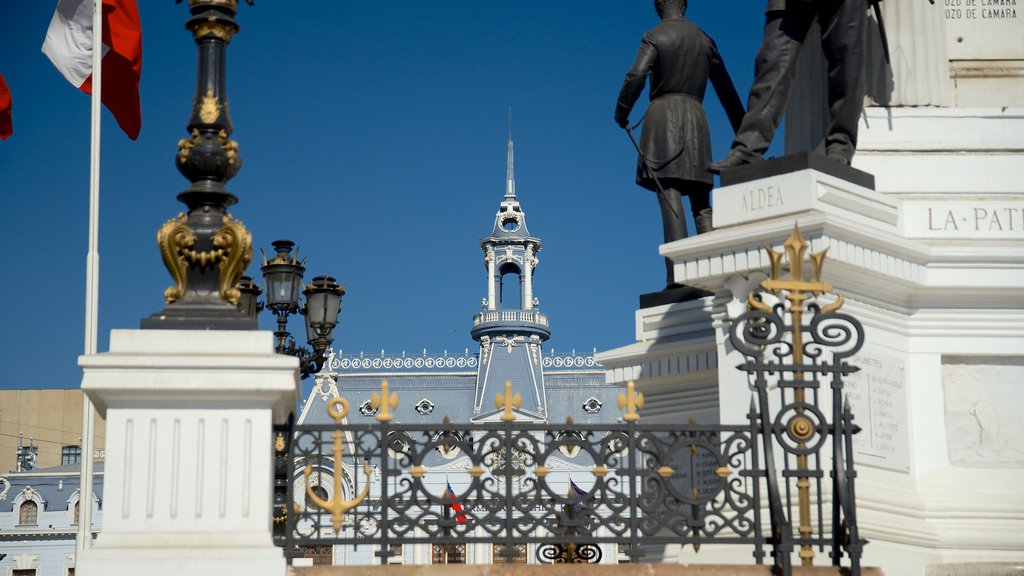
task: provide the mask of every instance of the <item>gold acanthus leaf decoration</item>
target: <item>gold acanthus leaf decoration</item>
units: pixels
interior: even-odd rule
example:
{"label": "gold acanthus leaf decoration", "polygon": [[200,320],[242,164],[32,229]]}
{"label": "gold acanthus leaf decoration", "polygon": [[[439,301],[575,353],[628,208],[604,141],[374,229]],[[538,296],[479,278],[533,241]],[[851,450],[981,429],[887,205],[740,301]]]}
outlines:
{"label": "gold acanthus leaf decoration", "polygon": [[230,215],[225,215],[222,222],[222,226],[212,238],[213,245],[221,253],[219,284],[222,299],[237,306],[240,296],[240,292],[236,287],[238,280],[251,261],[253,255],[251,234],[240,221],[236,220]]}
{"label": "gold acanthus leaf decoration", "polygon": [[187,288],[187,273],[188,264],[185,255],[195,244],[197,239],[194,233],[188,225],[188,216],[180,212],[177,217],[166,222],[157,233],[157,240],[162,259],[176,285],[166,289],[164,293],[165,301],[169,304],[182,298]]}
{"label": "gold acanthus leaf decoration", "polygon": [[238,157],[238,144],[235,140],[230,140],[226,130],[222,129],[218,134],[219,141],[226,154],[228,163],[230,165],[236,164]]}
{"label": "gold acanthus leaf decoration", "polygon": [[191,133],[191,137],[187,139],[181,139],[178,143],[178,149],[177,160],[179,164],[185,164],[191,151],[199,141],[200,135],[197,129],[194,128]]}

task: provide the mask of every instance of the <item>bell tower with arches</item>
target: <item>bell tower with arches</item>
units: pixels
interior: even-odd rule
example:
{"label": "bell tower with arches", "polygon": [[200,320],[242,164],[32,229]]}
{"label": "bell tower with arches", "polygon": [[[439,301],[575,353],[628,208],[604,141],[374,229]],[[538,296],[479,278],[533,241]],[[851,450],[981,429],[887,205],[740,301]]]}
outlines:
{"label": "bell tower with arches", "polygon": [[491,234],[480,241],[487,273],[487,294],[482,303],[482,310],[474,316],[471,335],[480,345],[480,365],[474,398],[474,420],[487,419],[495,413],[493,401],[495,393],[504,393],[505,380],[511,380],[513,395],[520,394],[521,403],[517,411],[524,418],[546,421],[546,397],[542,366],[542,344],[551,336],[547,317],[539,311],[539,302],[534,294],[534,277],[542,242],[529,234],[524,213],[516,194],[514,174],[514,147],[510,137],[508,144],[506,191],[495,218]]}

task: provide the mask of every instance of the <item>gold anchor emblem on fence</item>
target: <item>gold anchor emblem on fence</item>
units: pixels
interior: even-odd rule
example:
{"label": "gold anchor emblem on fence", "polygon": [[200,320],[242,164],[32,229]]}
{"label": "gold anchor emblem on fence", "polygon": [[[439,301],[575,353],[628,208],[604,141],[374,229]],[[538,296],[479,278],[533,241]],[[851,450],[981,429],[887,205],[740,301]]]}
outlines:
{"label": "gold anchor emblem on fence", "polygon": [[644,405],[644,398],[643,394],[635,391],[635,384],[633,380],[627,381],[627,389],[625,394],[619,392],[618,399],[618,406],[620,410],[626,409],[626,413],[622,419],[628,422],[637,422],[640,418],[638,411],[643,409]]}
{"label": "gold anchor emblem on fence", "polygon": [[504,411],[501,417],[501,421],[510,422],[516,420],[516,416],[512,408],[521,408],[521,394],[517,393],[512,395],[512,385],[510,380],[506,380],[504,385],[505,393],[496,393],[495,402],[496,408],[503,408]]}
{"label": "gold anchor emblem on fence", "polygon": [[[336,534],[340,531],[344,514],[361,503],[368,494],[372,478],[371,469],[369,463],[364,462],[364,472],[366,479],[366,483],[360,494],[354,500],[345,500],[342,496],[342,482],[343,434],[340,430],[336,430],[332,433],[333,443],[332,449],[333,455],[333,480],[334,496],[330,501],[326,501],[315,494],[309,481],[312,470],[311,464],[307,464],[304,471],[304,477],[306,485],[306,499],[322,509],[331,512],[333,527]],[[340,425],[349,412],[349,405],[346,399],[338,397],[333,399],[328,403],[327,411],[336,424]]]}

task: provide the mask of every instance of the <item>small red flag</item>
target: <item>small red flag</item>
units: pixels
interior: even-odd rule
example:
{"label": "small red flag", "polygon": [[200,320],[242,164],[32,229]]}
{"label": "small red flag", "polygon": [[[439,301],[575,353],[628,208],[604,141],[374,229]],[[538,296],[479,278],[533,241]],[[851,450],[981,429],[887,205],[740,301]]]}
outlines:
{"label": "small red flag", "polygon": [[[458,501],[453,501],[452,503],[448,504],[449,508],[453,510],[456,514],[456,520],[457,524],[461,524],[467,521],[467,516],[463,512],[463,507]],[[447,495],[454,500],[456,499],[456,496],[449,482],[447,485]]]}
{"label": "small red flag", "polygon": [[[103,60],[103,88],[101,96],[102,103],[110,110],[118,124],[132,140],[136,140],[141,129],[141,107],[139,93],[142,59],[141,25],[136,0],[103,0]],[[93,0],[60,0],[50,24],[42,50],[66,79],[87,94],[92,94]]]}
{"label": "small red flag", "polygon": [[0,140],[6,140],[13,134],[12,121],[12,98],[9,88],[1,74],[0,77]]}

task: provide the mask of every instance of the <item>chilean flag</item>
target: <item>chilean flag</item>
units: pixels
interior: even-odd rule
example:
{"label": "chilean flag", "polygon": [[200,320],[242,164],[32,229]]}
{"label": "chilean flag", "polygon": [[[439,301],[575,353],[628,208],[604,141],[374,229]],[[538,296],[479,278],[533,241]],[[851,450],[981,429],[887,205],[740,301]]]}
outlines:
{"label": "chilean flag", "polygon": [[[136,0],[102,0],[103,36],[103,66],[101,100],[131,140],[137,139],[141,128],[141,108],[139,94],[142,58],[141,26]],[[92,93],[93,0],[60,0],[48,29],[42,50],[66,79],[87,94]]]}
{"label": "chilean flag", "polygon": [[455,502],[456,496],[449,482],[447,485],[447,495],[453,500],[453,502],[447,505],[456,513],[456,520],[457,524],[461,524],[467,521],[467,517],[463,512],[463,507],[457,500]]}
{"label": "chilean flag", "polygon": [[2,75],[0,75],[0,140],[5,140],[12,135],[12,98],[8,87]]}

